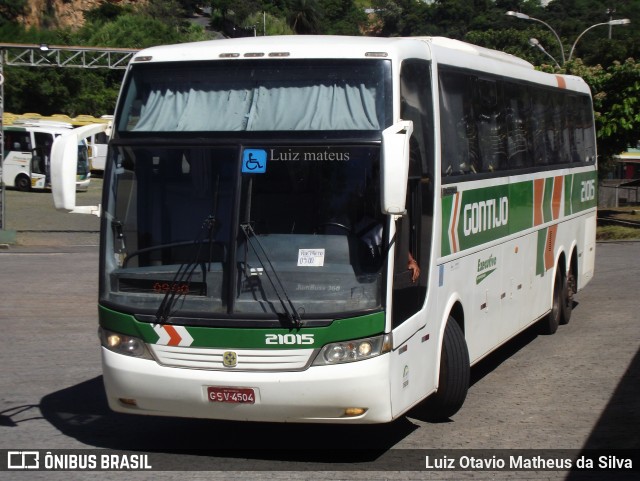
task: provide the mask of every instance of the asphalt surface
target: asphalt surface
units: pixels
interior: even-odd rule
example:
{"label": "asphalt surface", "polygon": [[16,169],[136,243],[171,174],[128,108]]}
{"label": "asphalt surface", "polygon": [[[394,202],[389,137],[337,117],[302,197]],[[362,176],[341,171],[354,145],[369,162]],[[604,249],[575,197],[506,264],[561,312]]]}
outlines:
{"label": "asphalt surface", "polygon": [[[5,189],[5,202],[4,229],[16,231],[16,243],[21,246],[45,245],[50,246],[79,245],[98,245],[99,239],[99,218],[91,215],[75,214],[69,214],[55,209],[51,192],[50,190],[34,190],[30,192],[22,192],[12,189]],[[76,205],[97,205],[101,203],[102,187],[103,182],[101,178],[94,176],[87,191],[77,193]]]}

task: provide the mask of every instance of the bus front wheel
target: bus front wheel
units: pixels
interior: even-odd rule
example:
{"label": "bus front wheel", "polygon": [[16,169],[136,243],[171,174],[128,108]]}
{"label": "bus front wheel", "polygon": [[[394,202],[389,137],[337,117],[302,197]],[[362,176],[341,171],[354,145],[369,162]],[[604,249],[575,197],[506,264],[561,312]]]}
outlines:
{"label": "bus front wheel", "polygon": [[445,329],[441,355],[438,391],[424,401],[422,409],[425,418],[430,421],[445,421],[459,411],[465,401],[470,381],[470,364],[468,350],[462,329],[454,318],[450,316]]}

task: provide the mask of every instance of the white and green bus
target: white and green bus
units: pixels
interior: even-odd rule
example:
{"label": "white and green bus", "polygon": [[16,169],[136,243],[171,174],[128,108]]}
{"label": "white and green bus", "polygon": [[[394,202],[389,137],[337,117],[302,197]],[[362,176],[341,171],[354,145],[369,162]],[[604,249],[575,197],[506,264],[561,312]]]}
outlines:
{"label": "white and green bus", "polygon": [[[460,410],[468,390],[470,367],[535,322],[548,334],[570,319],[574,295],[593,277],[596,221],[596,149],[592,105],[588,86],[578,77],[545,74],[513,56],[442,38],[367,38],[294,36],[232,39],[152,48],[137,53],[128,68],[114,118],[104,178],[100,258],[99,319],[104,381],[111,409],[134,414],[277,422],[388,423],[415,407],[425,418],[446,419]],[[58,207],[76,208],[69,181],[54,180]],[[53,159],[61,172],[72,172],[73,155]]]}

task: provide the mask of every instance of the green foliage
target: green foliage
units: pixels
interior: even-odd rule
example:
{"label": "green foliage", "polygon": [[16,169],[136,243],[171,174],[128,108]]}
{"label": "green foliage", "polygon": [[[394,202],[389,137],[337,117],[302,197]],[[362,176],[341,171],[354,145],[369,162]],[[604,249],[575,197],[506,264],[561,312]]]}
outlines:
{"label": "green foliage", "polygon": [[293,0],[288,16],[289,25],[296,34],[315,34],[320,33],[320,20],[322,15],[319,9],[319,5],[317,0]]}
{"label": "green foliage", "polygon": [[[593,92],[601,169],[605,172],[610,158],[638,141],[640,129],[640,65],[630,58],[640,59],[640,0],[554,0],[544,7],[540,0],[359,0],[212,0],[204,2],[193,0],[151,0],[143,5],[104,1],[96,8],[85,13],[86,24],[80,29],[55,29],[55,18],[45,19],[51,27],[38,30],[24,28],[16,21],[28,6],[27,0],[0,0],[0,42],[57,44],[133,48],[208,39],[213,36],[187,18],[200,6],[212,6],[212,23],[228,21],[241,26],[255,25],[257,34],[278,35],[318,33],[322,34],[400,36],[425,35],[441,35],[504,51],[528,60],[542,70],[552,72],[567,71],[585,78]],[[54,113],[103,115],[113,111],[122,75],[121,71],[5,67],[5,110],[19,113],[33,111],[47,115]],[[520,11],[549,24],[559,34],[566,57],[577,39],[572,60],[559,70],[541,50],[529,46],[529,38],[535,38],[561,64],[560,46],[552,31],[540,22],[523,20],[504,15],[507,10]],[[632,26],[598,26],[585,32],[588,27],[610,20],[606,10],[613,7],[617,10],[611,18],[631,18]],[[363,8],[375,8],[375,15],[367,17]],[[50,17],[53,13],[50,7],[45,13]]]}
{"label": "green foliage", "polygon": [[7,23],[15,22],[16,19],[25,13],[28,5],[28,0],[0,0],[0,25]]}
{"label": "green foliage", "polygon": [[613,226],[604,226],[599,228],[598,226],[596,236],[598,241],[611,240],[617,240],[626,239],[624,240],[640,239],[640,229],[627,227]]}
{"label": "green foliage", "polygon": [[132,13],[133,11],[132,7],[104,1],[98,7],[84,13],[85,20],[90,24],[113,21],[120,15],[127,13]]}
{"label": "green foliage", "polygon": [[258,12],[249,16],[246,21],[246,25],[255,25],[258,36],[264,34],[264,30],[266,27],[266,35],[270,36],[275,35],[293,35],[293,31],[285,20],[267,13],[264,17],[262,13]]}
{"label": "green foliage", "polygon": [[323,14],[320,23],[320,31],[325,34],[342,35],[360,35],[362,30],[366,27],[367,19],[364,9],[357,7],[352,0],[320,0],[319,4]]}
{"label": "green foliage", "polygon": [[27,67],[5,67],[6,79],[4,90],[6,111],[16,113],[35,112],[45,115],[61,113],[73,116],[80,114],[90,114],[96,116],[107,114],[112,114],[122,78],[122,72],[89,71],[78,69],[35,69]]}
{"label": "green foliage", "polygon": [[161,19],[145,15],[133,14],[124,14],[117,17],[114,21],[100,24],[91,29],[85,28],[88,34],[85,44],[104,47],[141,48],[162,44],[180,43],[184,42],[202,40],[206,38],[202,28],[192,24],[174,24],[168,23]]}
{"label": "green foliage", "polygon": [[601,170],[603,175],[611,166],[612,158],[630,146],[635,145],[638,141],[640,129],[640,64],[629,58],[624,62],[617,62],[605,69],[601,66],[587,67],[579,61],[569,64],[571,73],[582,76],[592,89],[597,130],[599,157],[601,161]]}

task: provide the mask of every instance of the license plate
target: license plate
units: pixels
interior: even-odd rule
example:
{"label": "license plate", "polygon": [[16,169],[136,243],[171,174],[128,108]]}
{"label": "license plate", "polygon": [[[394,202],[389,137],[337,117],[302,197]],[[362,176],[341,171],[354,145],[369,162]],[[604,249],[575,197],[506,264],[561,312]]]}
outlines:
{"label": "license plate", "polygon": [[218,387],[207,387],[207,393],[209,401],[213,402],[228,403],[234,403],[255,404],[255,391],[251,388],[240,388]]}

